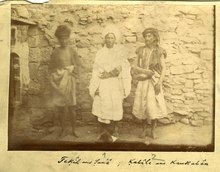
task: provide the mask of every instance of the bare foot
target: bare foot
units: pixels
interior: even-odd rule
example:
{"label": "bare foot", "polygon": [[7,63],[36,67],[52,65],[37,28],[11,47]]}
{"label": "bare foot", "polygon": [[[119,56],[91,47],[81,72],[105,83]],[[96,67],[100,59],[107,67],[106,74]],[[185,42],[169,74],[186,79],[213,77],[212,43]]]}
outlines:
{"label": "bare foot", "polygon": [[66,136],[67,135],[65,130],[61,129],[62,130],[58,133],[57,138],[62,138]]}
{"label": "bare foot", "polygon": [[105,131],[103,131],[98,135],[97,140],[100,141],[102,137],[105,133]]}
{"label": "bare foot", "polygon": [[100,142],[113,142],[113,138],[112,137],[109,133],[105,132],[106,133],[101,134],[97,141]]}
{"label": "bare foot", "polygon": [[144,143],[144,144],[149,145],[150,143],[150,141],[149,140],[145,140]]}
{"label": "bare foot", "polygon": [[139,136],[139,138],[144,138],[146,135],[146,130],[144,130]]}
{"label": "bare foot", "polygon": [[114,137],[118,137],[119,136],[119,132],[117,131],[116,131],[112,134]]}
{"label": "bare foot", "polygon": [[151,138],[153,139],[157,139],[159,137],[154,133],[156,132],[151,132]]}
{"label": "bare foot", "polygon": [[72,135],[77,138],[79,137],[77,133],[74,131],[72,131]]}

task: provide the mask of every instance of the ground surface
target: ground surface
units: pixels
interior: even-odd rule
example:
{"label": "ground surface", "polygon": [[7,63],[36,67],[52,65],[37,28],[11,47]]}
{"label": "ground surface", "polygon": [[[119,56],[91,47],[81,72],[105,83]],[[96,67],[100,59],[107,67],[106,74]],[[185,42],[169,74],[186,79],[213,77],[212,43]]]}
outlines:
{"label": "ground surface", "polygon": [[[210,126],[194,127],[186,125],[179,123],[178,123],[170,125],[158,127],[156,133],[157,131],[158,138],[153,140],[149,137],[142,139],[138,137],[140,130],[136,125],[130,125],[124,124],[120,127],[119,134],[119,138],[124,141],[132,142],[139,141],[143,141],[143,142],[147,140],[151,142],[156,144],[179,145],[183,144],[184,145],[206,145],[211,143],[212,128]],[[77,132],[79,136],[79,138],[72,137],[70,133],[71,129],[70,127],[69,130],[69,135],[68,135],[64,137],[60,139],[62,140],[68,141],[83,142],[95,142],[98,136],[99,132],[99,128],[95,126],[91,125],[88,126],[80,126],[77,128]],[[56,132],[54,132],[40,139],[47,140],[56,140]]]}
{"label": "ground surface", "polygon": [[[142,139],[138,137],[141,130],[140,124],[136,123],[129,122],[123,122],[119,124],[119,140],[123,140],[123,142],[133,142],[137,141],[140,142],[144,142],[148,141],[153,144],[174,145],[186,145],[201,146],[205,146],[211,143],[212,137],[212,125],[206,125],[199,127],[191,127],[193,126],[183,124],[179,122],[172,124],[166,125],[162,125],[158,126],[156,130],[158,138],[154,140],[149,137]],[[32,119],[26,114],[22,114],[17,116],[12,120],[12,124],[13,128],[11,129],[11,133],[13,137],[22,137],[39,140],[52,141],[59,141],[82,142],[92,142],[90,143],[96,142],[99,134],[99,127],[96,123],[86,122],[88,123],[77,121],[77,125],[76,130],[80,138],[76,138],[73,136],[71,136],[71,128],[67,120],[66,128],[68,132],[66,136],[62,138],[58,138],[57,134],[60,128],[56,125],[52,125],[49,123],[34,128],[31,124]]]}

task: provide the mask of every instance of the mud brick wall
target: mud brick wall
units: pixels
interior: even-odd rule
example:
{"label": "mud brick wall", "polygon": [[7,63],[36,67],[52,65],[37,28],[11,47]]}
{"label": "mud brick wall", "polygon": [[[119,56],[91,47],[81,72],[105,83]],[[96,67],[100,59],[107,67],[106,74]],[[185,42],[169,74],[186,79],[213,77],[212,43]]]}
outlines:
{"label": "mud brick wall", "polygon": [[[32,21],[37,22],[38,25],[29,29],[28,34],[28,39],[30,51],[29,60],[30,74],[31,80],[29,92],[29,106],[34,107],[46,107],[49,93],[48,84],[48,61],[51,53],[54,47],[59,46],[54,34],[57,25],[65,23],[72,28],[71,45],[76,48],[83,65],[80,71],[80,79],[78,82],[78,90],[77,95],[78,105],[82,120],[93,120],[92,115],[90,115],[92,105],[92,101],[88,91],[88,87],[91,76],[92,67],[97,50],[103,45],[102,30],[108,23],[114,23],[119,27],[122,34],[121,43],[126,46],[130,54],[134,54],[135,49],[144,43],[141,32],[148,27],[154,27],[159,30],[160,38],[160,44],[167,52],[166,64],[167,68],[164,84],[164,90],[169,114],[178,114],[185,117],[185,123],[188,123],[187,119],[198,119],[204,122],[212,120],[213,108],[213,69],[214,54],[213,27],[214,23],[213,16],[213,6],[173,6],[159,5],[155,6],[147,5],[125,5],[121,6],[117,5],[113,6],[93,5],[77,5],[73,6],[57,5],[24,5],[28,10]],[[132,119],[131,112],[133,102],[135,87],[134,82],[131,94],[124,102],[125,119]]]}

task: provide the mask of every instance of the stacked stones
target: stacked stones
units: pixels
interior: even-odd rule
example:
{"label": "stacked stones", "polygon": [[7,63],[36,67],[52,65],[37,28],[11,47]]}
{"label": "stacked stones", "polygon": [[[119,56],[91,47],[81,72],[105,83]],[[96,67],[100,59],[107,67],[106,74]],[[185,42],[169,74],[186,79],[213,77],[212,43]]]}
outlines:
{"label": "stacked stones", "polygon": [[[161,38],[160,44],[167,52],[166,64],[167,68],[164,84],[164,90],[169,114],[173,117],[179,116],[178,120],[186,124],[190,124],[197,126],[210,123],[212,120],[213,108],[213,74],[214,70],[213,65],[214,56],[213,33],[213,7],[205,6],[173,6],[159,5],[155,6],[151,5],[104,5],[67,5],[24,5],[32,15],[31,19],[39,24],[37,27],[30,28],[29,33],[29,38],[30,55],[29,59],[31,80],[30,89],[30,94],[37,95],[29,98],[33,101],[32,106],[34,106],[38,103],[44,102],[42,97],[47,97],[48,83],[47,75],[48,69],[48,61],[53,48],[57,46],[57,41],[54,36],[55,29],[60,24],[66,23],[71,27],[72,31],[71,42],[80,56],[83,65],[80,71],[80,79],[78,82],[78,101],[80,113],[83,120],[90,121],[93,119],[91,113],[92,101],[88,91],[88,87],[91,76],[92,68],[96,52],[103,45],[102,30],[107,24],[112,23],[116,24],[119,28],[122,34],[120,42],[127,48],[130,58],[134,56],[135,49],[143,44],[142,31],[147,27],[154,27],[158,29]],[[131,94],[124,102],[124,118],[128,120],[132,118],[131,111],[133,103],[136,82],[134,81]]]}

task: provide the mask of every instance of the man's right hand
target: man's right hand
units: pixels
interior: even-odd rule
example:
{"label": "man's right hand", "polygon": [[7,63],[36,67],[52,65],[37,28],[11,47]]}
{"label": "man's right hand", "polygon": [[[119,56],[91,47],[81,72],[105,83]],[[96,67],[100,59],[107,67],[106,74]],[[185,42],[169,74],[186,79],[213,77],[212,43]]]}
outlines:
{"label": "man's right hand", "polygon": [[155,73],[151,70],[146,70],[146,76],[147,74],[148,78],[152,78],[152,77],[154,74]]}

